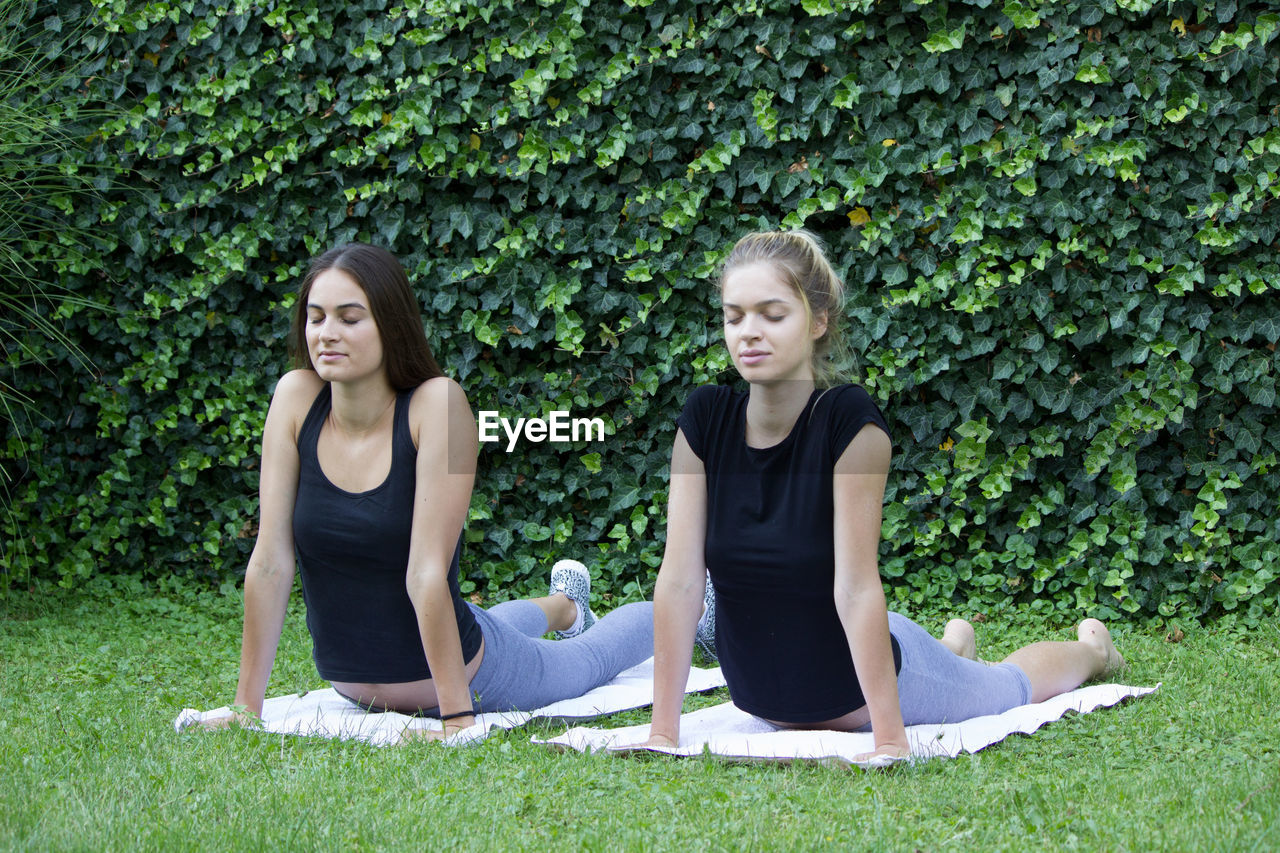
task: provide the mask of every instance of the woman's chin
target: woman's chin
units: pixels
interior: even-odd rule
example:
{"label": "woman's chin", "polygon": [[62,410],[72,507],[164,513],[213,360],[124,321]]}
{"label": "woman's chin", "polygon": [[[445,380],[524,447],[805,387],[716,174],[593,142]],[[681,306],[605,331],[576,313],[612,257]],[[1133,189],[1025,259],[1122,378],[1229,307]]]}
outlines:
{"label": "woman's chin", "polygon": [[792,382],[805,382],[810,384],[814,382],[812,375],[780,374],[778,371],[765,366],[753,366],[743,365],[736,368],[739,376],[749,384],[764,387],[784,386]]}

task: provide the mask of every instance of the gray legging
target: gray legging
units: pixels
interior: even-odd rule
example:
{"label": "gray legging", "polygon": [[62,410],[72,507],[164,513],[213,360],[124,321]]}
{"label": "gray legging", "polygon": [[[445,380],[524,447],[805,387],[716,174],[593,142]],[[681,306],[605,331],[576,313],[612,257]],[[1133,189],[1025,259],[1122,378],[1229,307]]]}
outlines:
{"label": "gray legging", "polygon": [[551,641],[539,638],[549,630],[545,613],[530,600],[502,602],[487,610],[469,604],[481,627],[485,644],[484,658],[470,685],[477,711],[532,710],[560,700],[580,696],[653,655],[653,610],[651,602],[632,603],[614,609],[587,631],[572,639]]}
{"label": "gray legging", "polygon": [[889,612],[889,629],[901,648],[902,663],[898,678],[899,701],[905,725],[957,722],[981,715],[996,714],[1031,701],[1031,685],[1026,675],[1017,665],[1004,663],[988,665],[959,657],[920,626],[900,614]]}

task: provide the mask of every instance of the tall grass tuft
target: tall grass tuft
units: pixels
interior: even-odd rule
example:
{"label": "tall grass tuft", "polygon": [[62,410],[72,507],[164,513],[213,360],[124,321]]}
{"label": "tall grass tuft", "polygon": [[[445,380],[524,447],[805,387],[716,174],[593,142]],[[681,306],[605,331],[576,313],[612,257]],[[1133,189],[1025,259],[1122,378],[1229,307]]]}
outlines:
{"label": "tall grass tuft", "polygon": [[[0,438],[0,507],[8,515],[12,490],[25,469],[26,449],[21,422],[40,415],[37,401],[19,391],[18,372],[43,369],[53,360],[69,359],[90,373],[94,367],[61,324],[75,309],[101,309],[100,305],[75,294],[59,280],[58,272],[83,257],[82,249],[94,236],[72,220],[75,209],[94,195],[94,174],[72,165],[83,158],[67,156],[89,138],[91,125],[106,115],[106,107],[87,105],[75,88],[77,69],[61,62],[62,47],[79,34],[80,28],[66,28],[60,33],[29,25],[34,4],[21,0],[0,0]],[[19,536],[12,547],[20,551],[3,559],[9,573],[24,562]]]}

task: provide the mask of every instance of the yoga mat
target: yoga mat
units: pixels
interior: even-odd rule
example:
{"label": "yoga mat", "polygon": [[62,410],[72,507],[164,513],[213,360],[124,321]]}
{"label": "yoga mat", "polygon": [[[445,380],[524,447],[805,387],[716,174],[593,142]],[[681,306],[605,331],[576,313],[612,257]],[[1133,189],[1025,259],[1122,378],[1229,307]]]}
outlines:
{"label": "yoga mat", "polygon": [[[874,750],[873,735],[869,732],[805,731],[779,729],[735,707],[730,702],[682,715],[680,745],[674,748],[644,747],[637,751],[629,748],[648,739],[648,724],[607,730],[576,726],[560,736],[545,739],[535,737],[533,741],[564,749],[623,752],[643,751],[682,756],[711,754],[739,760],[788,761],[823,761],[847,765],[882,766],[892,761],[853,762],[854,756]],[[907,726],[913,759],[956,756],[963,752],[974,753],[1015,733],[1029,734],[1069,712],[1085,713],[1157,691],[1158,687],[1136,687],[1111,684],[1084,687],[1039,703],[1019,706],[1003,713],[973,718],[959,723]]]}
{"label": "yoga mat", "polygon": [[[392,712],[370,713],[361,710],[330,688],[266,699],[263,706],[261,729],[272,733],[359,740],[376,745],[397,744],[407,729],[442,729],[441,720],[429,717],[415,717]],[[580,697],[563,700],[531,711],[478,714],[476,724],[450,737],[445,743],[457,745],[483,740],[493,728],[512,729],[537,718],[574,722],[651,704],[653,700],[653,662],[652,657]],[[685,692],[701,692],[721,687],[725,683],[719,668],[701,669],[692,667]],[[185,708],[174,721],[175,730],[180,731],[204,719],[227,713],[228,705],[207,712]]]}

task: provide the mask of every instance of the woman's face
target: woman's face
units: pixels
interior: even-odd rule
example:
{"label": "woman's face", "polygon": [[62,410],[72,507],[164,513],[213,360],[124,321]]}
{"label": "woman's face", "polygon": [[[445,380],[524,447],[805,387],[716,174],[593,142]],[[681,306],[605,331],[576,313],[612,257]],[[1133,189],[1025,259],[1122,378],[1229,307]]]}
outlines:
{"label": "woman's face", "polygon": [[307,300],[306,338],[311,361],[320,377],[327,381],[353,381],[383,372],[383,346],[365,292],[350,275],[338,269],[332,268],[318,275],[313,282]]}
{"label": "woman's face", "polygon": [[725,276],[721,292],[726,346],[740,375],[749,382],[765,384],[790,380],[814,380],[812,363],[813,342],[825,332],[826,318],[818,315],[811,324],[800,296],[782,278],[773,264],[761,262],[734,268]]}

